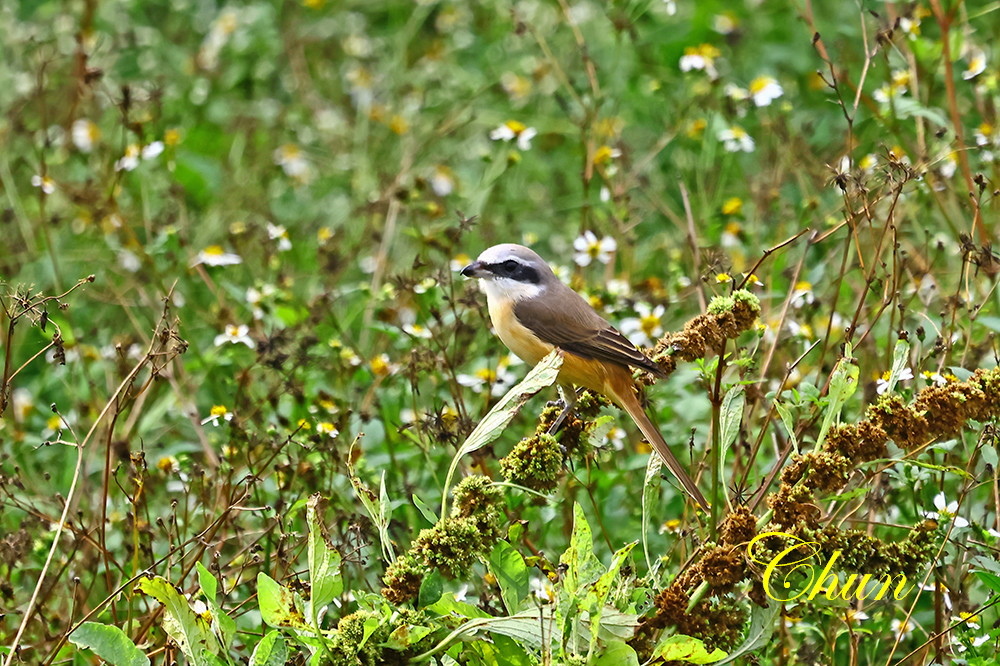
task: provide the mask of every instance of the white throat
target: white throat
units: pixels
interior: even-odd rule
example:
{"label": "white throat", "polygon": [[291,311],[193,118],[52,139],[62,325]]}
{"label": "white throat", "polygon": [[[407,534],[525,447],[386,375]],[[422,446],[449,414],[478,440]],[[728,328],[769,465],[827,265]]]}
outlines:
{"label": "white throat", "polygon": [[497,301],[510,300],[516,302],[537,297],[544,291],[543,285],[523,282],[504,277],[496,277],[491,279],[480,279],[480,284],[490,301]]}

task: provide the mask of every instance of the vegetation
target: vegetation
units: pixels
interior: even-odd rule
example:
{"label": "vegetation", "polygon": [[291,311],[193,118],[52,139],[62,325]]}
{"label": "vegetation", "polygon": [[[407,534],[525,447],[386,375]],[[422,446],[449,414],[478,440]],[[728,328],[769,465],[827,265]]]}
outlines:
{"label": "vegetation", "polygon": [[[18,0],[0,5],[0,192],[0,664],[149,664],[652,664],[656,663],[993,664],[1000,649],[1000,502],[996,421],[1000,408],[998,259],[991,247],[998,218],[1000,3],[938,0],[908,3],[530,0],[240,3]],[[670,375],[646,388],[650,414],[713,504],[706,514],[685,498],[621,411],[589,394],[554,435],[556,354],[531,369],[509,355],[491,331],[483,295],[456,271],[497,242],[529,244]]]}

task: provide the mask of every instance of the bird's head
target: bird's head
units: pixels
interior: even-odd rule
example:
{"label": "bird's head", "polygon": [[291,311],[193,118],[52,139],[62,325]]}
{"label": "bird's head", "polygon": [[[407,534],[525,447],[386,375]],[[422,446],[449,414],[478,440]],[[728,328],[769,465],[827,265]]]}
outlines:
{"label": "bird's head", "polygon": [[536,253],[527,247],[515,244],[500,244],[489,248],[482,252],[477,260],[460,270],[463,276],[482,280],[489,296],[502,296],[516,300],[538,296],[545,290],[547,286],[557,279],[548,264]]}

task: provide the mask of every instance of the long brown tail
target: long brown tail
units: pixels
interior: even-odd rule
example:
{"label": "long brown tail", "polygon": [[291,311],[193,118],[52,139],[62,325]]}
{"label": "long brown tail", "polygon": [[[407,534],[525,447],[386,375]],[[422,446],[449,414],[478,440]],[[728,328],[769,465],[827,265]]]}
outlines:
{"label": "long brown tail", "polygon": [[626,396],[618,395],[620,405],[629,414],[644,436],[688,494],[698,503],[703,510],[708,511],[709,506],[707,501],[678,459],[674,456],[659,430],[647,416],[633,390],[630,386]]}

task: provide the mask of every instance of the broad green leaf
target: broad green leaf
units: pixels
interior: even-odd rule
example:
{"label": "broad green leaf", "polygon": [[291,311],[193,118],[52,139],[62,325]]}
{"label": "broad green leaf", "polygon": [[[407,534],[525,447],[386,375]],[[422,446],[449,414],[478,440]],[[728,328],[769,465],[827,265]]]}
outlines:
{"label": "broad green leaf", "polygon": [[563,362],[563,355],[555,349],[539,362],[527,375],[524,379],[505,394],[476,427],[460,448],[458,456],[463,456],[483,448],[499,436],[528,400],[539,391],[554,383]]}
{"label": "broad green leaf", "polygon": [[523,557],[508,542],[500,540],[494,547],[489,557],[489,567],[496,579],[501,591],[501,597],[509,614],[517,613],[520,608],[521,601],[528,596],[529,588],[529,580],[528,571]]}
{"label": "broad green leaf", "polygon": [[249,659],[248,666],[282,666],[286,663],[288,656],[288,651],[282,635],[276,630],[271,630],[264,636],[254,649]]}
{"label": "broad green leaf", "polygon": [[447,499],[453,477],[461,458],[489,444],[499,436],[528,400],[537,392],[553,384],[563,363],[562,352],[555,348],[530,370],[525,378],[504,395],[500,400],[477,425],[459,449],[453,459],[447,475],[442,495],[442,509],[440,514],[443,518],[447,513]]}
{"label": "broad green leaf", "polygon": [[639,666],[638,656],[634,649],[624,642],[619,641],[609,642],[597,658],[589,662],[589,666]]}
{"label": "broad green leaf", "polygon": [[262,618],[269,626],[277,628],[285,627],[296,628],[303,628],[307,626],[303,615],[296,602],[294,593],[261,571],[257,577],[257,588],[258,602]]}
{"label": "broad green leaf", "polygon": [[196,666],[208,663],[202,655],[203,650],[213,654],[218,653],[220,647],[207,621],[201,616],[193,611],[184,595],[170,583],[161,577],[150,578],[146,577],[138,581],[137,588],[144,593],[158,600],[164,607],[162,625],[164,630],[179,647],[182,653]]}
{"label": "broad green leaf", "polygon": [[973,572],[980,580],[984,585],[996,594],[1000,594],[1000,576],[986,571],[976,570]]}
{"label": "broad green leaf", "polygon": [[363,625],[363,632],[362,639],[358,645],[359,649],[365,645],[373,633],[377,630],[380,625],[380,620],[376,617],[367,617]]}
{"label": "broad green leaf", "polygon": [[607,571],[601,575],[593,585],[588,593],[585,604],[589,612],[589,620],[591,625],[590,648],[590,654],[594,653],[596,649],[601,626],[601,617],[613,584],[622,566],[638,542],[633,542],[616,551],[612,559],[612,562]]}
{"label": "broad green leaf", "polygon": [[892,393],[904,370],[908,369],[909,359],[909,351],[910,347],[907,341],[903,340],[898,340],[894,348],[893,359],[888,382],[887,393]]}
{"label": "broad green leaf", "polygon": [[745,400],[744,385],[735,385],[728,390],[722,401],[720,419],[720,440],[723,455],[719,458],[724,459],[725,453],[736,440],[741,424]]}
{"label": "broad green leaf", "polygon": [[587,440],[592,447],[596,448],[601,446],[604,442],[608,434],[615,425],[615,420],[613,416],[605,414],[599,417],[593,421],[591,426],[586,434]]}
{"label": "broad green leaf", "polygon": [[232,639],[236,630],[235,620],[223,612],[217,601],[218,581],[202,563],[197,561],[196,565],[200,586],[212,618],[211,626],[221,644],[224,652],[232,645]]}
{"label": "broad green leaf", "polygon": [[329,544],[318,511],[322,498],[317,494],[310,497],[307,507],[308,539],[308,561],[310,576],[310,606],[313,623],[318,625],[318,612],[343,592],[343,584],[340,569],[342,559],[340,553]]}
{"label": "broad green leaf", "polygon": [[492,616],[475,606],[463,601],[459,601],[454,598],[454,594],[449,592],[445,594],[436,602],[428,606],[427,610],[442,616],[453,614],[462,617],[477,619],[490,618]]}
{"label": "broad green leaf", "polygon": [[425,519],[432,525],[436,525],[439,519],[432,509],[415,494],[411,495],[414,505]]}
{"label": "broad green leaf", "polygon": [[793,450],[797,453],[800,451],[798,442],[795,433],[795,427],[794,420],[789,407],[782,400],[775,400],[773,404],[777,412],[793,446]]}
{"label": "broad green leaf", "polygon": [[418,642],[430,633],[432,629],[426,626],[405,624],[398,627],[391,633],[384,644],[384,647],[399,651],[403,650]]}
{"label": "broad green leaf", "polygon": [[682,635],[673,635],[658,644],[653,655],[666,661],[679,661],[697,664],[710,664],[715,663],[727,656],[725,652],[717,648],[710,653],[702,641],[696,638]]}
{"label": "broad green leaf", "polygon": [[658,491],[662,483],[660,472],[662,465],[662,459],[657,455],[649,455],[642,491],[642,537],[643,549],[647,570],[652,573],[654,569],[648,545],[648,529],[653,506],[658,505],[659,495]]}
{"label": "broad green leaf", "polygon": [[824,443],[826,435],[832,425],[838,421],[844,404],[858,388],[859,367],[852,355],[852,348],[848,342],[845,346],[844,356],[837,363],[831,375],[828,399],[820,432],[816,441],[815,450],[819,451]]}
{"label": "broad green leaf", "polygon": [[443,576],[437,569],[433,569],[424,577],[421,583],[418,595],[418,607],[421,608],[435,603],[442,597],[443,591]]}
{"label": "broad green leaf", "polygon": [[131,640],[122,630],[115,626],[91,622],[84,622],[68,637],[71,642],[79,647],[88,649],[112,666],[149,666],[150,660]]}
{"label": "broad green leaf", "polygon": [[591,529],[582,508],[579,503],[574,503],[574,524],[569,546],[560,558],[560,562],[567,567],[563,580],[564,588],[572,594],[577,592],[584,586],[593,582],[604,572],[604,568],[593,552],[593,539]]}

